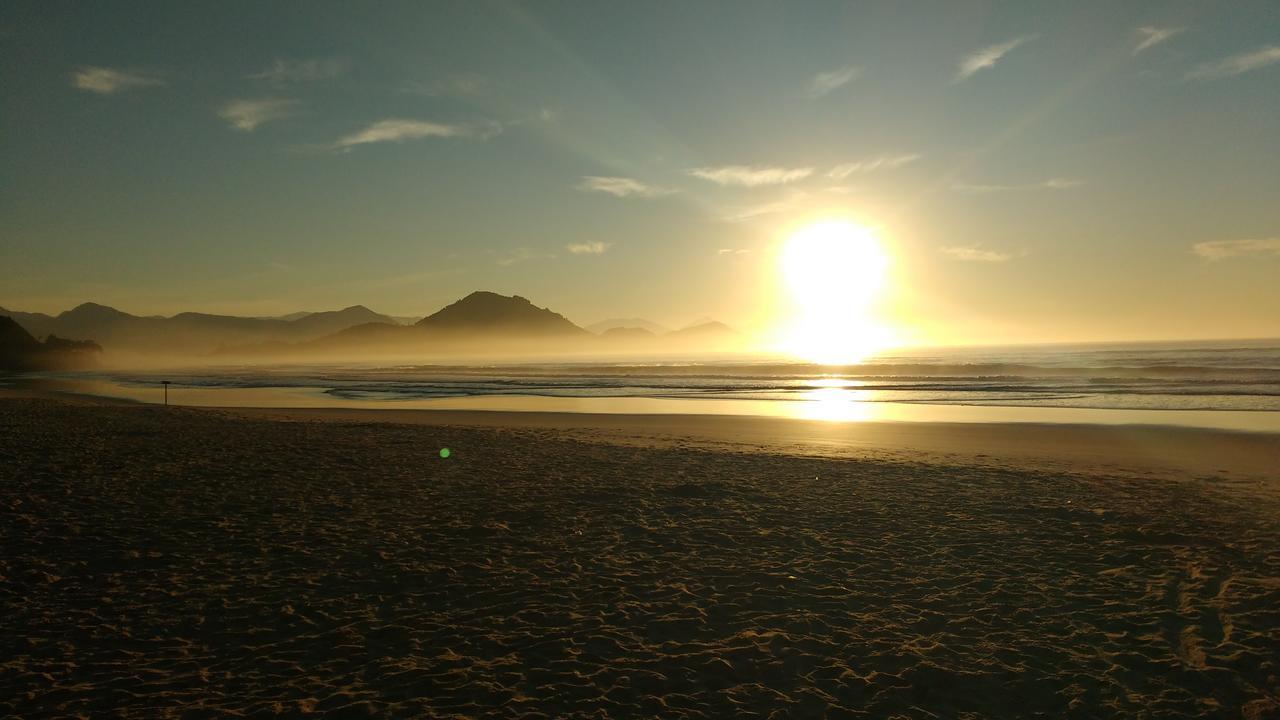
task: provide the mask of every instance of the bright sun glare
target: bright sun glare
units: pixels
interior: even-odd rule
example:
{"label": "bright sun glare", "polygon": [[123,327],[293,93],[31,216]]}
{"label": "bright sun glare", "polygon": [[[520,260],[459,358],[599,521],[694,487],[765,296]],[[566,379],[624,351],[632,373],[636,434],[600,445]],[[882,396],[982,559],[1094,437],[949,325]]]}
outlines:
{"label": "bright sun glare", "polygon": [[890,258],[870,229],[844,221],[831,220],[811,224],[796,232],[786,242],[780,258],[780,269],[794,310],[783,333],[781,349],[791,355],[821,364],[848,364],[860,361],[888,344],[888,331],[875,322],[871,313],[873,303],[884,288]]}

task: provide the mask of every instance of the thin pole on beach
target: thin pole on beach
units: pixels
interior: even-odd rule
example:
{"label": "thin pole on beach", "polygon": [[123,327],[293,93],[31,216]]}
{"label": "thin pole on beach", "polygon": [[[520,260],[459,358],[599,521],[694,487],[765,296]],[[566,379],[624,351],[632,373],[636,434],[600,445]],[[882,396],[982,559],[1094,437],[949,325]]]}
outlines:
{"label": "thin pole on beach", "polygon": [[164,405],[168,407],[168,388],[172,381],[164,380],[160,382],[164,388]]}

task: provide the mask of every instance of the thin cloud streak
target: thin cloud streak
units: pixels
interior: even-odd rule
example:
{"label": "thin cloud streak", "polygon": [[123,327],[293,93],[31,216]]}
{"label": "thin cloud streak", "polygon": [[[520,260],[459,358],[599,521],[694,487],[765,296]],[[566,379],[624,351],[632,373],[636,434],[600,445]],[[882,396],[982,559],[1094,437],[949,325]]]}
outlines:
{"label": "thin cloud streak", "polygon": [[866,160],[838,165],[832,168],[827,174],[828,178],[843,179],[854,173],[870,172],[876,170],[897,168],[920,159],[921,155],[917,154],[906,154],[893,156],[880,156]]}
{"label": "thin cloud streak", "polygon": [[519,247],[512,250],[496,253],[490,250],[490,254],[496,255],[496,263],[500,266],[507,267],[524,262],[537,259],[550,259],[555,258],[555,255],[535,251],[527,247]]}
{"label": "thin cloud streak", "polygon": [[786,213],[795,211],[803,207],[810,197],[808,193],[793,190],[788,196],[777,200],[739,207],[723,214],[722,219],[729,222],[741,222],[754,219],[759,217]]}
{"label": "thin cloud streak", "polygon": [[974,247],[954,246],[938,248],[942,252],[962,261],[985,262],[1005,262],[1012,259],[1013,255]]}
{"label": "thin cloud streak", "polygon": [[1280,255],[1280,238],[1269,238],[1265,239],[1221,240],[1196,243],[1193,247],[1193,252],[1198,255],[1211,261],[1216,261],[1239,256],[1264,254]]}
{"label": "thin cloud streak", "polygon": [[166,81],[153,74],[145,73],[131,73],[111,68],[94,66],[84,66],[72,74],[72,85],[79,89],[103,95],[110,95],[133,88],[161,86],[167,85]]}
{"label": "thin cloud streak", "polygon": [[997,192],[1037,190],[1064,190],[1078,187],[1083,184],[1079,181],[1061,178],[1053,178],[1037,183],[1018,185],[963,184],[955,184],[951,186],[953,191],[975,194],[981,194]]}
{"label": "thin cloud streak", "polygon": [[658,197],[675,193],[676,190],[649,185],[633,178],[610,176],[584,176],[582,182],[576,186],[580,191],[604,193],[620,198],[627,197]]}
{"label": "thin cloud streak", "polygon": [[249,79],[280,84],[286,83],[309,82],[332,79],[344,74],[348,66],[345,61],[337,59],[325,59],[291,60],[277,59],[265,70],[249,75]]}
{"label": "thin cloud streak", "polygon": [[1136,32],[1139,38],[1139,42],[1132,52],[1135,56],[1142,52],[1168,40],[1174,36],[1184,31],[1186,28],[1160,28],[1149,26],[1138,27]]}
{"label": "thin cloud streak", "polygon": [[406,85],[402,90],[407,93],[418,94],[433,97],[450,97],[473,98],[485,96],[491,93],[491,83],[487,77],[473,73],[462,73],[443,77],[431,82],[417,82]]}
{"label": "thin cloud streak", "polygon": [[861,68],[854,66],[849,66],[841,69],[816,74],[808,83],[803,93],[805,97],[812,99],[823,97],[857,79],[861,74]]}
{"label": "thin cloud streak", "polygon": [[599,255],[604,253],[613,245],[610,243],[597,241],[585,243],[575,243],[566,245],[565,249],[569,252],[576,255],[583,254],[588,254]]}
{"label": "thin cloud streak", "polygon": [[361,145],[388,142],[393,142],[434,137],[438,138],[475,137],[476,133],[463,126],[443,124],[417,120],[392,118],[376,122],[357,132],[343,137],[332,145],[332,149],[345,150]]}
{"label": "thin cloud streak", "polygon": [[1187,79],[1218,79],[1235,76],[1250,71],[1262,68],[1280,61],[1280,46],[1267,46],[1251,52],[1235,55],[1213,63],[1203,64],[1189,74]]}
{"label": "thin cloud streak", "polygon": [[1022,45],[1037,39],[1039,35],[1026,35],[1014,39],[1007,42],[983,48],[967,56],[961,61],[958,72],[954,82],[958,83],[968,78],[982,70],[991,68],[1006,55]]}
{"label": "thin cloud streak", "polygon": [[218,115],[229,123],[233,129],[249,133],[263,124],[288,117],[293,114],[298,104],[297,100],[277,98],[263,98],[261,99],[235,99],[228,102],[218,110]]}
{"label": "thin cloud streak", "polygon": [[813,168],[758,167],[733,165],[729,166],[694,168],[687,171],[690,175],[722,185],[729,186],[754,187],[788,183],[806,178],[813,173]]}

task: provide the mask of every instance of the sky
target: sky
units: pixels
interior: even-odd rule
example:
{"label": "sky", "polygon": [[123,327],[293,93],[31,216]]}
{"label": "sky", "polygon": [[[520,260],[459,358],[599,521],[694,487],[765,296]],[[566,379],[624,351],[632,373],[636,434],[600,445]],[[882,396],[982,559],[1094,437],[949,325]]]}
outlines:
{"label": "sky", "polygon": [[142,315],[191,311],[268,315],[362,304],[392,315],[422,316],[476,289],[521,295],[585,325],[610,317],[643,317],[675,328],[709,316],[749,330],[767,323],[778,292],[779,248],[808,224],[837,218],[871,228],[891,262],[878,312],[912,342],[948,344],[1280,336],[1280,5],[1275,2],[735,2],[693,3],[533,2],[346,3],[326,2],[6,2],[0,8],[0,307],[55,313],[90,300]]}

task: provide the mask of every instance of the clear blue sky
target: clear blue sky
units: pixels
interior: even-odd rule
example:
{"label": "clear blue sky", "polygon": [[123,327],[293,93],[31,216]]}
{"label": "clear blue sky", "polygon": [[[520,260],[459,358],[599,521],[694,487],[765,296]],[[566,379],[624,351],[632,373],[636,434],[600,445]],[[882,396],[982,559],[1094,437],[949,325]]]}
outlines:
{"label": "clear blue sky", "polygon": [[893,315],[923,339],[944,342],[1280,335],[1280,3],[1267,2],[614,3],[10,2],[0,7],[0,306],[53,313],[90,299],[141,314],[192,310],[262,315],[365,304],[381,312],[421,316],[475,288],[521,294],[585,324],[610,316],[641,316],[674,326],[708,315],[748,327],[766,314],[778,245],[796,226],[840,216],[874,227],[894,259]]}

